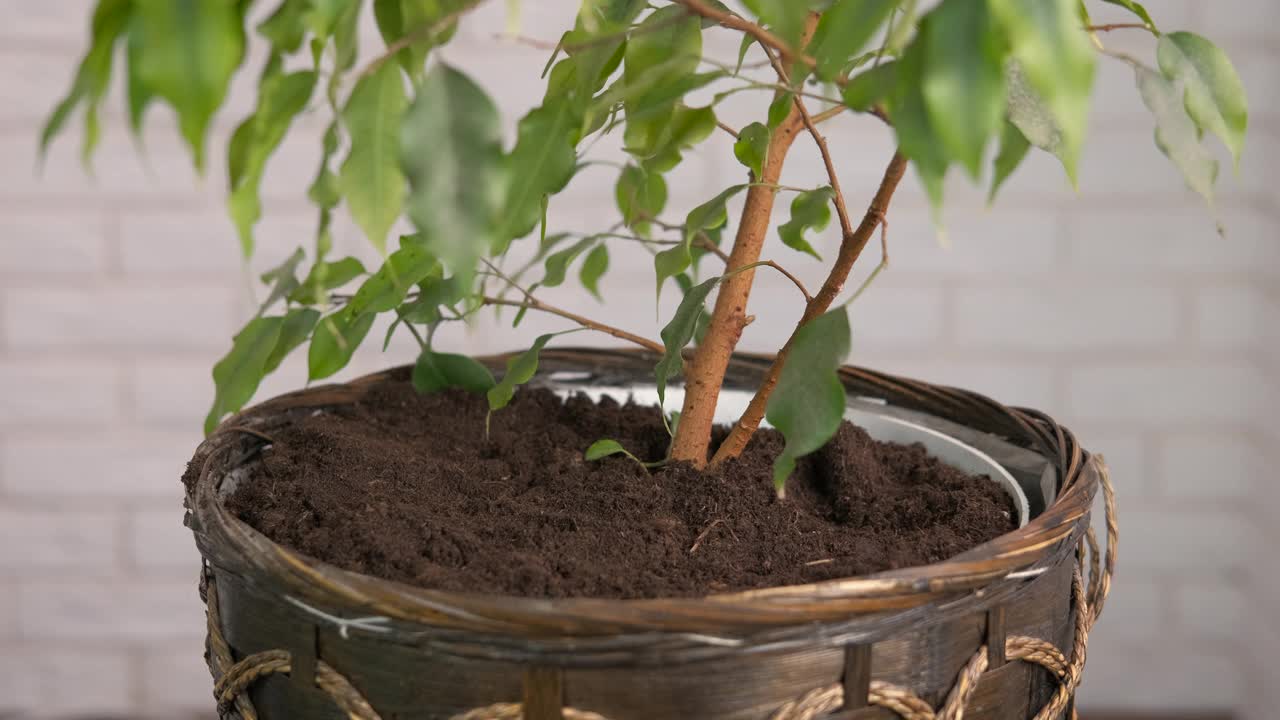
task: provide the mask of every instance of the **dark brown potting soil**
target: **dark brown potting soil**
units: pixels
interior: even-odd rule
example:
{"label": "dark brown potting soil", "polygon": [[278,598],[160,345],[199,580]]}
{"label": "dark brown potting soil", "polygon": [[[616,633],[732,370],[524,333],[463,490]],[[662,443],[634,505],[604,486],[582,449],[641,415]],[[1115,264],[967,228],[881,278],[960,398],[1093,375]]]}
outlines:
{"label": "dark brown potting soil", "polygon": [[922,447],[878,443],[847,422],[825,449],[802,460],[783,501],[775,499],[770,466],[784,444],[776,431],[759,431],[742,457],[708,473],[678,463],[648,472],[621,455],[587,463],[582,452],[596,439],[614,438],[644,460],[661,459],[670,440],[656,409],[577,397],[564,402],[547,390],[520,391],[510,406],[494,414],[485,440],[485,398],[456,391],[421,396],[406,382],[386,382],[374,388],[360,404],[309,416],[272,433],[275,443],[263,451],[260,474],[229,498],[228,505],[241,519],[281,544],[343,568],[430,588],[539,597],[581,596],[615,598],[687,596],[832,579],[943,560],[1015,528],[1012,503],[988,478],[968,476],[927,456]]}

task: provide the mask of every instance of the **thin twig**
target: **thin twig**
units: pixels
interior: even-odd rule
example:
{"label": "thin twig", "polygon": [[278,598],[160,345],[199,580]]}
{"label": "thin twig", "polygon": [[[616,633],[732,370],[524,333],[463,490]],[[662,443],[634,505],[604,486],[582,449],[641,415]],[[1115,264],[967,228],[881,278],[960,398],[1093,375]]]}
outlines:
{"label": "thin twig", "polygon": [[1140,29],[1149,31],[1153,31],[1152,27],[1145,23],[1110,23],[1112,24],[1091,25],[1085,26],[1084,30],[1091,33],[1096,32],[1107,32],[1124,29]]}
{"label": "thin twig", "polygon": [[740,137],[740,133],[722,121],[717,119],[716,123],[719,128],[732,136],[735,140]]}
{"label": "thin twig", "polygon": [[696,14],[718,22],[722,26],[740,31],[752,36],[764,47],[770,47],[780,53],[785,61],[792,62],[798,61],[810,67],[816,67],[817,63],[815,59],[803,53],[798,53],[779,37],[757,24],[751,22],[731,12],[724,11],[709,5],[701,0],[675,0]]}
{"label": "thin twig", "polygon": [[580,315],[547,304],[530,296],[524,301],[506,299],[488,296],[482,296],[481,301],[482,305],[497,306],[506,306],[536,310],[561,317],[572,321],[585,328],[604,333],[621,340],[627,341],[659,354],[665,353],[665,345],[618,328],[600,323]]}
{"label": "thin twig", "polygon": [[689,550],[689,554],[693,554],[700,546],[711,530],[724,521],[718,518],[712,521],[697,537]]}
{"label": "thin twig", "polygon": [[812,297],[800,279],[773,260],[766,260],[761,264],[773,268],[793,283],[805,298],[806,303],[812,302]]}
{"label": "thin twig", "polygon": [[849,108],[843,105],[837,105],[812,116],[812,122],[815,124],[819,124],[827,120],[835,117],[841,114]]}
{"label": "thin twig", "polygon": [[394,42],[386,46],[384,53],[376,57],[356,75],[357,81],[373,73],[383,64],[401,51],[420,41],[431,37],[446,29],[450,25],[456,22],[462,17],[474,10],[487,0],[472,0],[433,23],[420,26]]}
{"label": "thin twig", "polygon": [[854,304],[872,284],[881,272],[889,266],[890,261],[887,242],[888,221],[882,217],[880,226],[881,230],[881,239],[882,255],[881,260],[859,287],[854,292],[846,304]]}

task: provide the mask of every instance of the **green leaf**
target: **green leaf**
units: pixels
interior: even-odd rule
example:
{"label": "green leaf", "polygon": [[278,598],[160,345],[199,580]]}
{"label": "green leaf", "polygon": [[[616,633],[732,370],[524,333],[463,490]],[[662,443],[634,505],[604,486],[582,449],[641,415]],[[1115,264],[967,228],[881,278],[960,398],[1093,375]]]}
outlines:
{"label": "green leaf", "polygon": [[805,0],[743,0],[743,4],[755,14],[791,47],[797,47],[803,33],[805,21],[812,3]]}
{"label": "green leaf", "polygon": [[793,471],[798,458],[818,450],[837,432],[843,419],[847,401],[846,394],[837,372],[850,350],[850,328],[846,309],[842,307],[818,317],[800,328],[766,408],[766,420],[784,435],[786,446],[774,462],[774,483],[780,497],[785,495],[785,483]]}
{"label": "green leaf", "polygon": [[550,339],[563,334],[576,331],[572,330],[545,334],[538,337],[530,348],[508,360],[505,374],[498,383],[488,390],[487,395],[490,412],[496,411],[506,406],[514,395],[515,387],[527,383],[537,371],[540,353]]}
{"label": "green leaf", "polygon": [[658,135],[651,152],[644,161],[646,168],[651,172],[666,172],[677,166],[682,158],[682,151],[689,149],[709,137],[716,129],[716,117],[712,107],[692,108],[680,105],[671,112],[670,118],[662,132]]}
{"label": "green leaf", "polygon": [[245,44],[241,3],[200,0],[135,0],[135,11],[130,29],[130,42],[137,51],[131,57],[131,65],[136,64],[137,79],[150,92],[167,101],[178,115],[180,129],[191,149],[196,168],[202,171],[204,164],[204,144],[211,118],[225,98],[231,76],[243,60]]}
{"label": "green leaf", "polygon": [[419,393],[432,393],[448,388],[459,388],[472,393],[486,393],[496,385],[492,375],[486,367],[473,359],[463,355],[439,353],[424,348],[415,364],[412,375],[412,383]]}
{"label": "green leaf", "polygon": [[925,69],[927,26],[937,18],[930,16],[923,19],[920,36],[908,46],[893,72],[896,83],[888,104],[900,147],[905,156],[911,159],[921,179],[936,214],[942,203],[943,180],[951,162],[938,138],[922,92],[922,80]]}
{"label": "green leaf", "polygon": [[1237,168],[1241,159],[1248,122],[1248,105],[1243,85],[1234,67],[1224,52],[1204,37],[1188,32],[1174,32],[1161,36],[1157,48],[1158,65],[1166,78],[1185,87],[1185,103],[1188,114],[1200,130],[1207,130],[1221,138],[1231,152]]}
{"label": "green leaf", "polygon": [[688,269],[692,263],[692,256],[689,245],[685,243],[681,243],[655,254],[654,259],[657,300],[660,300],[662,290],[666,280],[676,276]]}
{"label": "green leaf", "polygon": [[767,152],[770,138],[770,132],[768,126],[755,122],[743,127],[733,147],[734,155],[741,163],[752,171],[754,177],[760,177]]}
{"label": "green leaf", "polygon": [[501,129],[497,109],[484,91],[462,73],[441,62],[428,72],[407,115],[401,134],[402,161],[411,189],[408,205],[409,216],[425,236],[428,248],[467,286],[485,249],[495,246],[497,219],[506,185],[506,174],[501,145]]}
{"label": "green leaf", "polygon": [[440,266],[435,257],[424,247],[417,243],[405,243],[400,249],[390,254],[380,269],[366,280],[351,299],[349,309],[356,314],[386,312],[400,305],[411,288],[434,272],[439,272]]}
{"label": "green leaf", "polygon": [[1032,146],[1019,128],[1011,122],[1006,121],[1002,135],[999,153],[995,159],[992,185],[988,199],[989,203],[993,203],[1001,186],[1021,163]]}
{"label": "green leaf", "polygon": [[979,178],[987,141],[998,129],[1005,111],[1004,56],[1007,51],[1003,37],[997,32],[984,0],[946,0],[929,15],[929,21],[922,24],[921,31],[926,47],[926,61],[922,91],[931,123],[947,154],[968,169],[974,179]]}
{"label": "green leaf", "polygon": [[384,63],[380,68],[358,81],[341,113],[351,141],[351,148],[338,176],[338,190],[345,198],[353,218],[380,252],[385,252],[387,234],[402,210],[406,193],[405,179],[399,167],[400,151],[400,125],[407,103],[400,69],[394,64]]}
{"label": "green leaf", "polygon": [[265,373],[270,373],[277,369],[288,354],[308,338],[314,329],[322,314],[318,311],[310,308],[298,308],[288,312],[285,316],[281,325],[278,340],[266,361],[264,369]]}
{"label": "green leaf", "polygon": [[1033,3],[1022,0],[987,0],[992,13],[1003,27],[1010,42],[1012,55],[1020,64],[1030,85],[1044,101],[1062,132],[1062,159],[1072,182],[1076,182],[1078,161],[1086,131],[1095,65],[1094,51],[1086,33],[1080,31],[1080,20],[1076,11],[1076,0],[1039,0]]}
{"label": "green leaf", "polygon": [[626,165],[621,172],[614,190],[616,201],[625,224],[643,234],[647,234],[648,224],[644,219],[657,217],[665,207],[667,200],[667,185],[660,173],[648,172],[636,165]]}
{"label": "green leaf", "polygon": [[633,457],[618,441],[610,439],[602,439],[591,444],[584,453],[584,459],[590,462],[596,461],[609,456],[621,454]]}
{"label": "green leaf", "polygon": [[355,350],[369,332],[375,317],[373,313],[354,315],[348,307],[321,319],[313,334],[308,355],[309,381],[326,378],[338,372],[348,364]]}
{"label": "green leaf", "polygon": [[1201,136],[1196,124],[1189,115],[1174,83],[1150,68],[1134,63],[1137,85],[1144,101],[1156,120],[1155,140],[1158,147],[1177,167],[1190,187],[1212,205],[1214,198],[1214,188],[1219,170],[1217,161],[1201,142]]}
{"label": "green leaf", "polygon": [[563,283],[567,275],[569,265],[582,253],[596,243],[596,238],[588,237],[567,248],[548,255],[544,263],[545,275],[538,285],[546,287],[557,287]]}
{"label": "green leaf", "polygon": [[736,184],[724,190],[710,200],[698,205],[688,213],[684,226],[685,241],[687,245],[699,232],[719,228],[727,224],[727,202],[748,187],[746,184]]}
{"label": "green leaf", "polygon": [[861,51],[878,31],[898,5],[898,0],[843,0],[834,3],[823,13],[806,51],[817,61],[816,74],[822,81],[832,81],[840,74],[849,58]]}
{"label": "green leaf", "polygon": [[509,171],[505,207],[496,239],[495,255],[505,251],[511,239],[525,236],[537,226],[542,214],[543,201],[547,196],[558,192],[566,186],[577,169],[575,147],[582,120],[581,112],[570,98],[551,98],[524,116],[519,123],[516,144],[508,158]]}
{"label": "green leaf", "polygon": [[580,281],[587,290],[599,300],[603,300],[599,287],[599,280],[609,268],[609,254],[606,246],[602,243],[594,248],[584,259],[579,272]]}
{"label": "green leaf", "polygon": [[791,204],[791,217],[789,221],[779,226],[778,231],[784,244],[791,248],[808,254],[820,260],[820,256],[812,246],[804,237],[806,231],[811,230],[820,232],[829,225],[831,217],[831,201],[835,194],[830,186],[797,194]]}
{"label": "green leaf", "polygon": [[683,365],[681,352],[694,336],[699,323],[699,316],[703,314],[705,301],[710,293],[723,278],[717,277],[694,286],[686,292],[673,317],[660,333],[666,351],[655,367],[656,384],[660,402],[664,402],[667,382],[681,373]]}
{"label": "green leaf", "polygon": [[683,7],[673,5],[660,8],[644,18],[632,33],[625,47],[624,71],[621,82],[626,91],[624,102],[627,123],[624,139],[627,149],[643,154],[651,153],[668,122],[677,100],[694,87],[699,76],[696,72],[702,54],[702,34],[700,21]]}
{"label": "green leaf", "polygon": [[275,11],[265,20],[257,26],[258,33],[269,40],[277,53],[290,54],[300,49],[305,38],[307,28],[303,21],[308,5],[308,0],[282,0]]}
{"label": "green leaf", "polygon": [[783,123],[790,114],[794,107],[794,95],[790,92],[783,92],[776,97],[771,103],[767,111],[767,124],[770,129],[776,129]]}
{"label": "green leaf", "polygon": [[1123,7],[1129,10],[1145,22],[1153,32],[1159,32],[1151,16],[1143,5],[1132,0],[1103,0],[1103,2]]}
{"label": "green leaf", "polygon": [[889,61],[873,67],[852,78],[843,90],[842,97],[846,106],[858,112],[866,112],[892,96],[897,83],[896,73],[898,64],[894,61]]}
{"label": "green leaf", "polygon": [[259,313],[263,312],[279,301],[286,298],[300,286],[296,276],[297,268],[305,258],[303,250],[299,248],[279,265],[262,274],[259,279],[265,284],[271,286],[270,293],[260,308]]}
{"label": "green leaf", "polygon": [[440,23],[450,14],[463,8],[467,3],[462,0],[374,0],[373,7],[376,24],[384,41],[388,45],[401,41],[412,35],[412,43],[397,53],[397,61],[414,80],[421,76],[427,54],[434,47],[449,41],[456,30],[456,20],[432,35],[424,32]]}
{"label": "green leaf", "polygon": [[341,287],[367,271],[355,257],[348,257],[341,260],[332,262],[317,262],[297,289],[291,292],[288,299],[292,302],[307,304],[323,304],[327,299],[327,291]]}
{"label": "green leaf", "polygon": [[213,431],[224,415],[240,410],[252,397],[265,373],[265,366],[277,343],[284,319],[280,317],[260,317],[252,320],[234,337],[232,349],[213,367],[213,377],[215,384],[215,399],[205,422],[204,429],[206,435]]}
{"label": "green leaf", "polygon": [[258,103],[254,113],[237,128],[228,147],[228,172],[230,191],[227,202],[229,212],[237,228],[244,257],[251,256],[254,246],[253,227],[261,217],[259,190],[267,161],[279,146],[295,117],[304,110],[314,90],[317,74],[312,71],[301,71],[285,75],[279,73],[279,64],[278,60],[269,63],[260,81]]}
{"label": "green leaf", "polygon": [[1074,170],[1070,164],[1071,160],[1064,142],[1064,132],[1051,110],[1044,102],[1036,90],[1031,87],[1019,63],[1012,62],[1007,65],[1008,120],[1024,137],[1030,144],[1052,154],[1059,159],[1074,182]]}
{"label": "green leaf", "polygon": [[733,75],[737,77],[740,73],[747,54],[752,44],[756,42],[755,37],[744,32],[740,43]]}
{"label": "green leaf", "polygon": [[87,166],[101,133],[97,113],[99,103],[109,86],[115,47],[129,23],[133,7],[131,0],[100,0],[94,11],[90,29],[90,47],[81,60],[71,87],[66,96],[56,105],[43,126],[40,139],[40,158],[43,159],[54,137],[59,133],[72,112],[82,101],[85,105],[85,130],[81,156]]}

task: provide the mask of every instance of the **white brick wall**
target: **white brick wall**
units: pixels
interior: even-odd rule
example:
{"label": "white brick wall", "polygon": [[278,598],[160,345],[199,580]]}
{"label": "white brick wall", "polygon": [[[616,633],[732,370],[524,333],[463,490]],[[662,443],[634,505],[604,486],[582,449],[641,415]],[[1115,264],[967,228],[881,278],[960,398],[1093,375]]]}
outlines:
{"label": "white brick wall", "polygon": [[[1254,107],[1250,146],[1239,178],[1225,168],[1219,210],[1229,237],[1215,236],[1212,216],[1184,188],[1152,145],[1149,125],[1125,68],[1104,63],[1080,194],[1071,193],[1055,160],[1035,154],[989,212],[983,191],[951,178],[943,244],[934,231],[918,180],[909,175],[889,217],[892,266],[853,310],[855,362],[976,390],[1053,413],[1110,460],[1121,504],[1123,539],[1115,594],[1093,640],[1081,705],[1156,711],[1235,708],[1257,720],[1273,718],[1280,694],[1266,663],[1280,641],[1280,593],[1272,549],[1279,544],[1280,486],[1270,480],[1280,456],[1273,409],[1280,389],[1280,187],[1273,179],[1280,146],[1280,6],[1270,0],[1165,0],[1158,11],[1168,28],[1195,27],[1228,46],[1248,84]],[[84,176],[74,137],[59,141],[39,178],[33,174],[36,132],[50,100],[68,85],[92,0],[0,0],[0,145],[0,395],[0,712],[109,713],[176,718],[209,709],[209,681],[200,657],[203,620],[195,586],[197,551],[181,523],[179,478],[212,395],[209,368],[250,306],[245,269],[221,198],[224,138],[252,99],[247,77],[234,84],[232,113],[216,117],[209,175],[197,181],[166,112],[148,116],[147,160],[140,160],[122,122],[120,97],[108,110],[94,178]],[[310,123],[273,158],[264,187],[269,200],[253,271],[272,265],[310,237],[314,215],[302,194],[314,170],[319,128]],[[464,29],[447,56],[476,75],[504,105],[507,131],[538,94],[543,53],[515,44],[493,45],[492,29],[504,23],[496,1]],[[826,126],[851,204],[863,203],[891,150],[891,137],[878,123],[847,115]],[[743,175],[719,134],[670,182],[673,216]],[[550,206],[553,225],[586,231],[612,222],[612,178],[599,168]],[[772,350],[797,313],[786,281],[762,271],[744,349]],[[609,297],[622,325],[655,335],[664,321],[655,316],[648,271],[619,275],[642,254],[616,255]],[[498,333],[494,322],[442,331],[441,340],[470,351],[506,350],[559,323],[532,316],[515,334]],[[525,11],[525,34],[552,39],[572,11],[567,0]],[[800,140],[783,181],[798,185],[822,182],[821,164],[810,142]],[[388,355],[358,355],[351,373],[411,358],[408,342],[398,341]],[[305,363],[294,357],[263,391],[282,392],[305,382]],[[816,286],[820,268],[776,246],[768,252]],[[747,97],[737,95],[724,105],[731,125],[758,120]],[[348,221],[336,227],[338,249],[372,257]],[[707,45],[730,60],[737,45],[718,39]],[[830,253],[837,240],[831,229],[815,244]],[[873,248],[855,282],[879,259]],[[670,314],[675,292],[667,291],[661,312]],[[609,344],[580,334],[574,342]],[[1104,6],[1102,22],[1121,11]]]}

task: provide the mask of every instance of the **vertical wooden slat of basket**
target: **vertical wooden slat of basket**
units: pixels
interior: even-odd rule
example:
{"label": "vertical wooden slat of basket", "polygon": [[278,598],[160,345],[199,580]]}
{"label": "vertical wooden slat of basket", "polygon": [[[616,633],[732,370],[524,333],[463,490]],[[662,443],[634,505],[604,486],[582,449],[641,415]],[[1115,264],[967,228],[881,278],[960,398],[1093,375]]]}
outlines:
{"label": "vertical wooden slat of basket", "polygon": [[525,670],[523,678],[523,720],[564,720],[564,675],[562,670],[557,668],[533,667]]}
{"label": "vertical wooden slat of basket", "polygon": [[871,680],[872,658],[872,646],[867,644],[846,645],[844,657],[844,667],[842,677],[843,695],[844,699],[842,709],[849,710],[862,708],[867,706]]}

